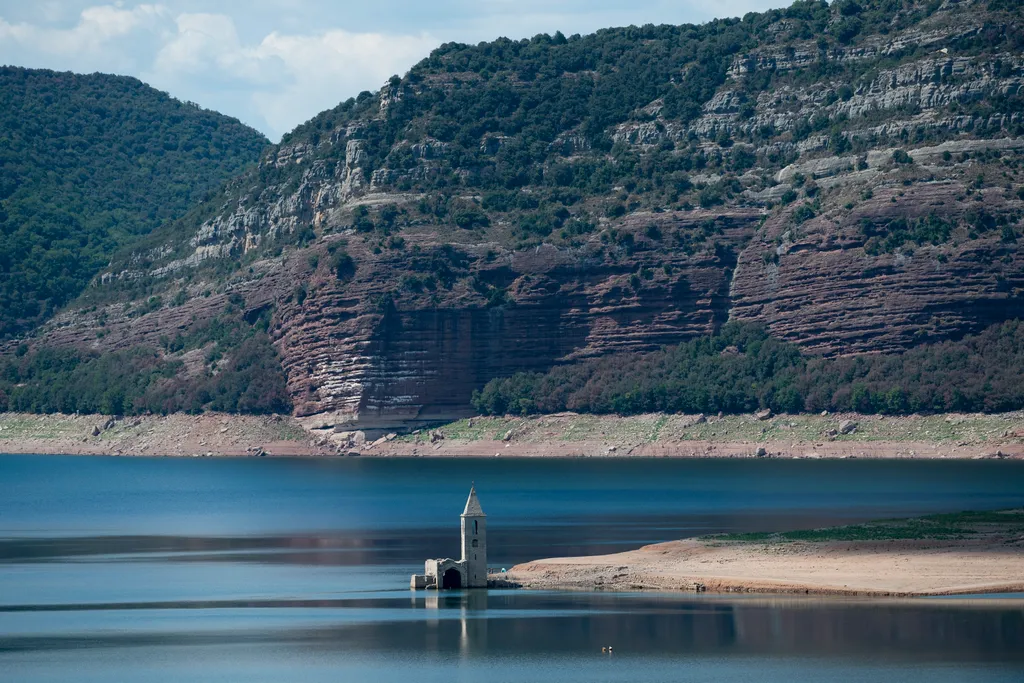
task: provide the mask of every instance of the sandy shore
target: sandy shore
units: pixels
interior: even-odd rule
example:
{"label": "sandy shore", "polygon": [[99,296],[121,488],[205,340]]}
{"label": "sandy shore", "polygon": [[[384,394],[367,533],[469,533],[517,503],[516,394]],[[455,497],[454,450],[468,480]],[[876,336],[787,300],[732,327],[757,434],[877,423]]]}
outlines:
{"label": "sandy shore", "polygon": [[507,576],[527,588],[607,590],[638,590],[821,594],[876,596],[910,596],[1016,592],[1024,592],[1024,525],[992,533],[969,533],[963,540],[803,541],[728,542],[709,539],[690,539],[647,546],[634,551],[602,556],[543,559],[513,567]]}
{"label": "sandy shore", "polygon": [[[993,415],[950,415],[894,417],[847,415],[786,415],[760,419],[751,415],[716,417],[653,414],[628,417],[564,414],[529,417],[482,417],[467,419],[406,435],[347,431],[344,425],[307,430],[308,422],[284,416],[250,416],[215,414],[124,417],[116,419],[100,415],[33,415],[0,412],[0,453],[214,456],[276,455],[289,456],[435,457],[682,457],[715,458],[763,457],[796,458],[991,458],[1024,459],[1024,412]],[[847,433],[840,430],[846,422],[857,425]]]}

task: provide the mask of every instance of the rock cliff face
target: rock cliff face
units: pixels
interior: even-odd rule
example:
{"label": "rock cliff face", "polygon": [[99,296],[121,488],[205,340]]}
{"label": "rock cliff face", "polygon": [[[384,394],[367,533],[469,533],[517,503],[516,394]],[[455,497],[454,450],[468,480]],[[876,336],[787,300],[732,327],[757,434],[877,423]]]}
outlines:
{"label": "rock cliff face", "polygon": [[927,244],[893,253],[869,254],[865,249],[864,224],[889,223],[897,219],[925,220],[938,214],[951,223],[963,224],[980,205],[994,216],[1020,212],[1024,205],[1015,195],[1009,200],[1002,188],[974,192],[974,202],[957,201],[966,188],[953,180],[934,180],[913,185],[877,188],[872,198],[849,209],[839,208],[795,226],[792,212],[782,212],[769,219],[741,255],[731,292],[733,318],[763,323],[777,336],[793,340],[813,350],[831,354],[864,351],[895,351],[915,344],[959,337],[1008,319],[1024,317],[1024,260],[1016,244],[1002,240],[999,233],[971,236],[971,227],[956,227],[951,242],[940,245]]}
{"label": "rock cliff face", "polygon": [[[299,305],[281,308],[280,347],[299,415],[330,414],[321,418],[330,423],[341,416],[358,415],[359,424],[370,427],[446,419],[468,413],[468,395],[491,378],[522,370],[540,370],[581,357],[617,351],[644,351],[712,332],[728,318],[729,276],[744,240],[752,233],[760,216],[755,210],[714,218],[726,225],[718,251],[663,258],[651,246],[639,243],[627,262],[586,249],[571,251],[543,245],[525,252],[483,250],[477,245],[454,245],[455,257],[472,275],[445,294],[445,302],[434,306],[427,295],[392,295],[394,284],[414,275],[405,256],[384,259],[351,252],[361,264],[351,282],[341,283],[328,277]],[[624,227],[638,221],[670,230],[708,217],[700,211],[695,215],[662,214],[633,217]],[[507,303],[490,307],[469,279],[507,293]],[[432,231],[407,233],[408,249],[431,251]],[[637,283],[635,271],[659,265]]]}
{"label": "rock cliff face", "polygon": [[[696,109],[681,107],[679,93],[700,66],[682,57],[665,68],[663,81],[622,91],[636,103],[595,132],[591,124],[602,101],[588,99],[590,118],[576,120],[560,103],[585,86],[596,92],[633,67],[625,58],[590,64],[557,56],[592,53],[602,41],[620,46],[623,56],[662,43],[668,52],[686,44],[685,27],[612,32],[568,40],[500,41],[486,48],[445,47],[403,78],[313,120],[264,157],[259,170],[236,180],[197,227],[170,225],[163,245],[116,261],[80,305],[64,312],[37,336],[37,343],[108,348],[157,343],[216,316],[230,299],[241,301],[247,317],[272,310],[271,332],[286,372],[297,413],[313,425],[408,426],[465,415],[470,393],[491,378],[606,353],[648,350],[711,332],[729,319],[754,321],[816,353],[886,352],[961,335],[1024,313],[1024,262],[1018,244],[1024,207],[1019,176],[1024,160],[1024,44],[1018,7],[993,2],[811,3],[718,26],[744,39],[719,50],[718,72],[709,67]],[[125,314],[128,300],[179,291],[188,295],[134,318]],[[534,134],[529,112],[545,105],[543,132]],[[454,102],[487,101],[463,120]],[[528,51],[547,56],[524,63]],[[848,36],[854,19],[862,33]]]}

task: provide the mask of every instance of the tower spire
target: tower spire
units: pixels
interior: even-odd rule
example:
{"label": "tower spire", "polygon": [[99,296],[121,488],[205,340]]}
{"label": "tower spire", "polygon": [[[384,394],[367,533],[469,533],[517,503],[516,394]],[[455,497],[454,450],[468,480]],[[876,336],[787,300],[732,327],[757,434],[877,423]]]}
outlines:
{"label": "tower spire", "polygon": [[475,491],[475,485],[471,485],[471,488],[462,516],[468,516],[481,517],[486,516],[483,511]]}

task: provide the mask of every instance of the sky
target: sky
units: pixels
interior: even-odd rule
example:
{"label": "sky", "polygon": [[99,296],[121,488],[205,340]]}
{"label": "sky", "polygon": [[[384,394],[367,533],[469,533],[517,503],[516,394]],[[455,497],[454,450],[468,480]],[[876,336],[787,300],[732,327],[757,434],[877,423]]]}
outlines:
{"label": "sky", "polygon": [[378,90],[392,74],[401,75],[443,42],[475,43],[500,37],[519,39],[542,33],[586,34],[608,26],[697,23],[787,5],[787,0],[239,0],[153,0],[149,2],[120,1],[102,5],[96,0],[0,0],[0,64],[86,73],[100,72],[134,76],[173,96],[238,118],[277,141],[286,131],[364,90]]}

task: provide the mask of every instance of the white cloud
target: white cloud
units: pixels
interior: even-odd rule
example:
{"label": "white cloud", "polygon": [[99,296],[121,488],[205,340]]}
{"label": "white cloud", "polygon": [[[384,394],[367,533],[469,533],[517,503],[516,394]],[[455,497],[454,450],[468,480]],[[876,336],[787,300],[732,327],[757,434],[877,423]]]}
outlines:
{"label": "white cloud", "polygon": [[142,28],[152,29],[165,18],[167,11],[163,6],[146,4],[127,9],[111,5],[91,7],[82,11],[77,24],[69,29],[43,27],[26,23],[11,24],[0,18],[0,42],[10,42],[31,50],[36,50],[52,54],[79,56],[95,55],[105,49],[112,41],[125,37]]}
{"label": "white cloud", "polygon": [[415,36],[395,36],[373,33],[355,34],[340,30],[333,30],[317,36],[287,36],[274,33],[265,38],[256,53],[262,57],[279,59],[292,78],[282,92],[258,92],[253,95],[256,105],[273,128],[281,130],[295,123],[294,109],[297,105],[312,114],[331,107],[362,90],[379,88],[391,75],[404,73],[411,65],[428,54],[440,41],[426,34]]}
{"label": "white cloud", "polygon": [[379,88],[392,74],[404,72],[413,63],[426,55],[440,42],[428,35],[412,36],[359,33],[336,30],[310,34],[284,34],[272,32],[256,44],[247,45],[240,39],[233,20],[229,16],[210,14],[181,14],[176,19],[177,33],[163,44],[143,78],[159,87],[175,92],[193,91],[190,97],[205,105],[220,108],[234,100],[237,115],[239,90],[246,93],[242,118],[258,124],[273,135],[279,135],[319,112],[362,90]]}
{"label": "white cloud", "polygon": [[248,47],[242,44],[233,20],[229,16],[214,14],[181,14],[176,19],[177,33],[168,39],[159,50],[153,62],[152,72],[163,77],[175,77],[186,76],[222,82],[241,81],[254,86],[268,87],[276,83],[276,78],[270,78],[278,65],[260,53],[257,46]]}

